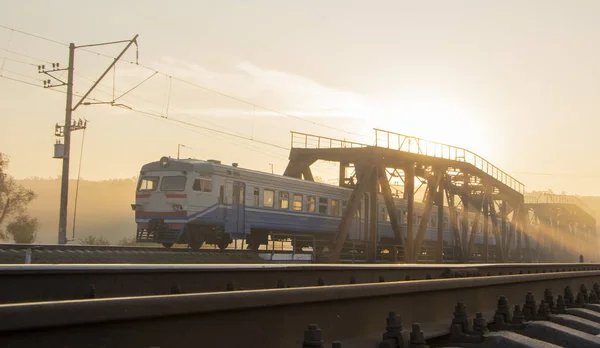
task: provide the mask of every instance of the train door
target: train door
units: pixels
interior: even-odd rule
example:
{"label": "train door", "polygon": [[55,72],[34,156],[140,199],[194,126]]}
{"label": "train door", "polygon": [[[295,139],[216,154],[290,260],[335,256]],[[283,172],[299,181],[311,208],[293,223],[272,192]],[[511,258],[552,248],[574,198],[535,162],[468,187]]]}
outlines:
{"label": "train door", "polygon": [[244,182],[233,181],[232,200],[232,217],[236,220],[235,229],[235,233],[244,234],[245,228],[245,192],[246,186]]}

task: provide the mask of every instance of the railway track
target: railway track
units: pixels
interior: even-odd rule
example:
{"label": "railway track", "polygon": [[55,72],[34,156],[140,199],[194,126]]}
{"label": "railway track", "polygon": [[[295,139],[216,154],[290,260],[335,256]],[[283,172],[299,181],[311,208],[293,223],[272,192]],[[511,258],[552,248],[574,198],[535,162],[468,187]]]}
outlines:
{"label": "railway track", "polygon": [[598,304],[600,275],[599,270],[575,271],[450,279],[441,279],[312,287],[184,294],[0,305],[0,344],[9,347],[37,347],[42,341],[44,347],[260,347],[323,347],[368,348],[424,347],[428,344],[436,347],[600,347],[600,308]]}
{"label": "railway track", "polygon": [[[201,248],[195,251],[193,251],[186,247],[177,247],[167,248],[160,246],[155,247],[137,246],[93,245],[63,244],[65,245],[57,244],[0,244],[0,251],[4,251],[19,250],[23,251],[27,250],[44,251],[108,251],[131,252],[151,252],[162,253],[166,252],[179,253],[186,253],[195,252],[199,253],[208,252],[217,252],[222,251],[217,248]],[[254,251],[243,249],[225,249],[224,252],[232,252],[255,253]],[[292,252],[285,250],[281,252]]]}
{"label": "railway track", "polygon": [[163,295],[179,293],[201,293],[282,288],[297,288],[334,285],[380,283],[437,279],[549,273],[581,271],[600,271],[600,264],[538,264],[477,264],[459,265],[437,264],[342,265],[264,264],[259,265],[241,264],[207,265],[14,265],[0,265],[0,303],[9,303],[119,297]]}
{"label": "railway track", "polygon": [[0,264],[41,263],[41,264],[108,263],[234,263],[242,262],[251,263],[280,262],[311,262],[313,258],[312,252],[293,253],[287,250],[263,250],[255,251],[239,249],[233,249],[219,250],[215,248],[205,248],[194,251],[187,248],[144,247],[136,246],[100,246],[78,245],[42,245],[20,244],[0,244]]}

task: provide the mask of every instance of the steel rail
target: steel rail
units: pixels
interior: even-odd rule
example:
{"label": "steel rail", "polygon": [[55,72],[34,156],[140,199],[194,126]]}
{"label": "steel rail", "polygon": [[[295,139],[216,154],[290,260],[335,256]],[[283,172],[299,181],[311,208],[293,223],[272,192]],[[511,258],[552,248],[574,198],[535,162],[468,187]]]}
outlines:
{"label": "steel rail", "polygon": [[319,285],[329,285],[358,284],[414,280],[520,274],[600,270],[600,264],[537,264],[474,264],[458,265],[436,264],[402,264],[376,265],[372,264],[350,265],[288,264],[152,265],[0,265],[0,303],[10,303],[132,296],[164,295],[174,293],[201,293],[222,291],[309,287]]}
{"label": "steel rail", "polygon": [[[0,250],[25,250],[29,249],[34,250],[79,250],[102,251],[137,251],[160,252],[229,252],[235,252],[256,253],[257,251],[238,249],[230,249],[220,250],[216,248],[202,248],[196,251],[193,251],[188,248],[170,248],[158,247],[136,246],[93,245],[85,245],[69,244],[65,245],[51,244],[0,244]],[[260,250],[257,252],[270,252],[270,250]],[[286,250],[281,251],[286,253]]]}
{"label": "steel rail", "polygon": [[434,280],[284,289],[259,290],[240,292],[193,294],[0,305],[0,342],[3,346],[18,347],[32,346],[44,342],[45,347],[81,346],[92,347],[173,347],[196,346],[193,341],[204,347],[302,347],[303,332],[309,324],[317,324],[322,328],[325,341],[344,341],[344,347],[377,347],[385,330],[385,320],[391,310],[400,315],[405,325],[418,322],[428,338],[448,334],[456,301],[463,302],[473,316],[473,310],[489,315],[494,312],[499,296],[507,296],[510,308],[524,302],[527,292],[532,292],[539,300],[547,288],[560,295],[567,285],[576,291],[583,283],[590,289],[594,282],[600,281],[600,270],[571,272]]}

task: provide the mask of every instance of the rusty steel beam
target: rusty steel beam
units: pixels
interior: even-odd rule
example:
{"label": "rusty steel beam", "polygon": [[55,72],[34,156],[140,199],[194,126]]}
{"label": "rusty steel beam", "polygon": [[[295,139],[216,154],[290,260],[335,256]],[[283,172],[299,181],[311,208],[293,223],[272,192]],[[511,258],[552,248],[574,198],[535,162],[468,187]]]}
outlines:
{"label": "rusty steel beam", "polygon": [[487,184],[484,192],[483,211],[484,218],[483,235],[483,251],[484,257],[483,261],[488,263],[489,259],[489,222],[490,218],[489,211],[489,202],[491,199],[491,187]]}
{"label": "rusty steel beam", "polygon": [[496,248],[496,253],[495,262],[505,262],[503,257],[504,253],[502,244],[500,234],[498,230],[498,225],[496,213],[495,204],[493,200],[489,200],[489,207],[490,215],[492,222],[492,232],[494,236],[496,243],[495,242]]}
{"label": "rusty steel beam", "polygon": [[369,193],[369,204],[368,208],[369,212],[368,219],[369,217],[368,242],[368,247],[367,260],[372,263],[376,261],[378,234],[378,220],[379,216],[378,211],[378,166],[373,166],[371,170],[372,174],[368,182],[369,187],[367,189]]}
{"label": "rusty steel beam", "polygon": [[481,216],[481,205],[477,210],[473,223],[470,229],[469,239],[467,245],[467,256],[468,254],[467,260],[471,260],[471,255],[473,252],[475,237],[479,229],[479,220]]}
{"label": "rusty steel beam", "polygon": [[433,205],[438,184],[442,176],[442,172],[436,172],[438,173],[427,175],[427,186],[425,198],[425,205],[422,213],[421,220],[417,232],[416,238],[414,244],[413,256],[413,260],[418,261],[418,256],[420,252],[422,242],[424,238],[426,229],[428,224],[430,215]]}
{"label": "rusty steel beam", "polygon": [[405,174],[405,198],[407,201],[407,239],[406,246],[404,254],[406,262],[412,262],[413,260],[412,256],[414,255],[413,249],[414,235],[414,189],[415,169],[415,165],[416,164],[412,163],[404,168]]}
{"label": "rusty steel beam", "polygon": [[310,165],[306,165],[303,170],[302,173],[303,179],[309,181],[314,181],[314,176],[313,178],[312,172],[310,168]]}
{"label": "rusty steel beam", "polygon": [[[449,215],[448,218],[449,222],[449,226],[452,230],[453,235],[455,242],[459,247],[459,250],[462,244],[461,239],[458,228],[458,216],[454,202],[454,194],[448,189],[444,191],[446,191],[446,199],[447,197]],[[461,250],[461,253],[459,259],[460,262],[464,262],[464,255]]]}
{"label": "rusty steel beam", "polygon": [[392,194],[388,179],[386,173],[384,166],[379,166],[378,173],[378,180],[384,200],[390,219],[391,226],[395,237],[396,242],[400,244],[404,244],[401,228],[400,222],[397,211]]}
{"label": "rusty steel beam", "polygon": [[469,214],[471,192],[470,191],[470,175],[467,173],[463,173],[463,182],[462,191],[459,196],[461,200],[463,208],[462,211],[462,225],[461,246],[464,257],[465,263],[470,259],[470,255],[468,255],[468,235],[470,228],[469,223],[469,219],[468,212]]}
{"label": "rusty steel beam", "polygon": [[508,256],[509,252],[508,247],[506,242],[508,233],[507,230],[507,204],[505,200],[502,200],[500,203],[501,228],[501,240],[500,242],[502,246],[503,254],[503,258],[504,262],[508,262]]}
{"label": "rusty steel beam", "polygon": [[347,208],[341,220],[335,237],[334,238],[333,252],[329,256],[330,262],[338,262],[340,257],[340,253],[347,238],[349,229],[363,197],[369,185],[369,181],[374,175],[374,167],[360,168],[361,173],[356,187],[353,191],[347,204]]}
{"label": "rusty steel beam", "polygon": [[436,262],[441,263],[443,262],[444,246],[444,197],[445,184],[444,175],[445,170],[440,170],[441,174],[438,187],[437,198],[436,197],[437,203],[438,214],[437,219],[437,243]]}
{"label": "rusty steel beam", "polygon": [[[320,335],[303,334],[309,324],[316,324],[326,332],[328,348],[333,340],[338,340],[351,347],[402,346],[395,340],[396,345],[381,344],[387,318],[389,327],[401,331],[400,315],[404,324],[419,322],[424,332],[438,331],[437,336],[450,334],[451,324],[458,320],[471,321],[472,312],[493,313],[498,309],[498,300],[502,295],[510,308],[526,299],[544,298],[546,289],[560,294],[566,286],[576,290],[583,284],[589,288],[600,279],[600,271],[589,271],[457,279],[315,287],[302,289],[285,289],[143,297],[138,297],[8,305],[0,307],[0,335],[4,347],[24,347],[39,346],[42,341],[45,347],[184,347],[201,338],[203,347],[245,347],[258,345],[263,348],[280,347],[302,347],[305,340],[312,341],[310,346],[325,346]],[[458,302],[464,311],[457,316],[453,314]],[[413,310],[415,304],[420,304],[420,310]]]}

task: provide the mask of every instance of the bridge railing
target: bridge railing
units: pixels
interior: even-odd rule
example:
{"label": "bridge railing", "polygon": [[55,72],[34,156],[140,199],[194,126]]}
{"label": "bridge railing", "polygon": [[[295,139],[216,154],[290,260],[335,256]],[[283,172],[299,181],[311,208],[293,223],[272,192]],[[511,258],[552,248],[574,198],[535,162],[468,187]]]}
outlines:
{"label": "bridge railing", "polygon": [[595,217],[595,211],[589,207],[579,198],[575,196],[567,195],[561,195],[544,192],[539,195],[525,195],[525,203],[542,204],[572,204],[577,206],[592,217]]}
{"label": "bridge railing", "polygon": [[474,166],[488,175],[521,194],[525,194],[524,184],[519,181],[476,154],[466,149],[445,144],[435,142],[375,128],[376,136],[376,146],[394,149],[405,152],[455,161],[468,163]]}
{"label": "bridge railing", "polygon": [[331,138],[309,134],[297,132],[292,131],[291,144],[291,148],[307,148],[318,149],[341,148],[360,148],[369,146],[369,145],[338,139]]}

